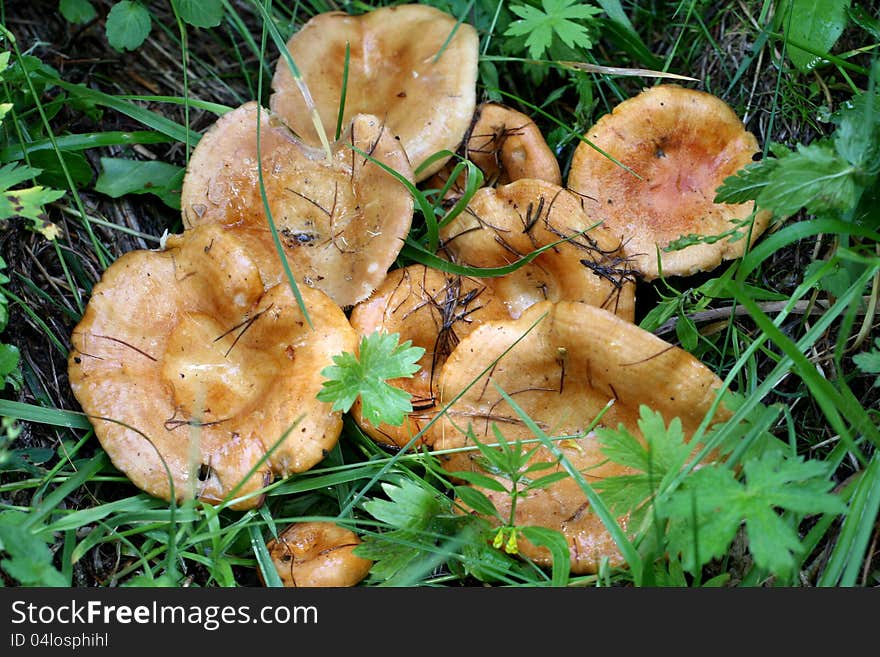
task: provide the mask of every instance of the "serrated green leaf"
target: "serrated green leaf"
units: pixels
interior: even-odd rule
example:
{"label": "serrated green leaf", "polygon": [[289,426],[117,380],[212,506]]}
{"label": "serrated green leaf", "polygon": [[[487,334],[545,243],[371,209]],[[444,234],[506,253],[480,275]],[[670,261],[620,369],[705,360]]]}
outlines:
{"label": "serrated green leaf", "polygon": [[779,160],[772,158],[765,158],[759,161],[748,164],[735,174],[724,179],[721,185],[716,190],[714,202],[719,203],[739,204],[755,200],[768,183]]}
{"label": "serrated green leaf", "polygon": [[384,423],[396,426],[401,425],[406,414],[412,411],[410,393],[386,383],[388,380],[412,376],[419,368],[418,362],[425,350],[420,347],[413,347],[410,340],[399,344],[399,334],[388,334],[377,331],[368,336],[362,336],[357,356],[349,353],[339,354],[333,357],[334,365],[325,368],[320,372],[325,379],[317,396],[318,400],[333,403],[332,410],[347,412],[357,399],[361,398],[363,416],[374,426]]}
{"label": "serrated green leaf", "polygon": [[880,338],[875,339],[875,347],[870,351],[853,355],[853,361],[860,370],[864,373],[878,375],[874,382],[874,386],[880,387]]}
{"label": "serrated green leaf", "polygon": [[23,586],[39,586],[62,587],[67,585],[65,578],[52,564],[53,555],[42,538],[30,531],[26,525],[28,514],[17,511],[7,511],[0,514],[0,551],[7,552],[8,558],[0,560],[0,565],[8,575],[16,580]]}
{"label": "serrated green leaf", "polygon": [[107,16],[105,27],[107,39],[111,46],[118,51],[133,50],[139,47],[147,38],[152,28],[152,20],[149,10],[139,2],[131,0],[121,0],[113,6]]}
{"label": "serrated green leaf", "polygon": [[75,24],[87,23],[96,17],[97,13],[92,3],[88,0],[60,0],[59,5],[59,10],[63,17],[68,21]]}
{"label": "serrated green leaf", "polygon": [[711,560],[725,554],[740,527],[744,525],[749,541],[749,548],[756,564],[774,574],[789,576],[797,566],[796,558],[801,555],[802,545],[791,524],[780,515],[777,509],[797,514],[820,513],[843,513],[846,507],[838,497],[828,492],[834,484],[828,478],[828,467],[824,462],[803,460],[799,457],[785,458],[782,451],[771,451],[761,457],[747,460],[743,466],[745,482],[738,481],[730,469],[712,464],[695,471],[657,509],[659,515],[670,520],[668,534],[669,549],[674,554],[680,554],[684,568],[693,574]]}
{"label": "serrated green leaf", "polygon": [[223,4],[221,0],[174,0],[174,5],[177,12],[181,19],[192,26],[204,28],[216,27],[222,22],[225,12]]}
{"label": "serrated green leaf", "polygon": [[595,7],[572,0],[542,0],[543,11],[530,5],[522,4],[512,5],[509,10],[521,18],[511,22],[504,34],[508,36],[526,36],[525,42],[531,58],[540,59],[557,38],[569,48],[577,46],[590,49],[593,45],[587,25],[576,21],[589,21],[602,11]]}
{"label": "serrated green leaf", "polygon": [[856,171],[852,165],[838,155],[830,145],[821,141],[808,145],[799,145],[795,152],[779,160],[771,175],[767,185],[759,193],[756,200],[759,207],[771,210],[778,216],[792,215],[803,207],[812,213],[837,212],[854,206],[858,199],[860,191],[854,178]]}
{"label": "serrated green leaf", "polygon": [[[780,12],[784,22],[783,31],[789,39],[819,53],[829,53],[847,25],[847,10],[850,5],[850,0],[790,0],[787,4],[789,11]],[[792,44],[788,44],[788,54],[791,60],[800,71],[807,72],[822,62],[822,58]]]}

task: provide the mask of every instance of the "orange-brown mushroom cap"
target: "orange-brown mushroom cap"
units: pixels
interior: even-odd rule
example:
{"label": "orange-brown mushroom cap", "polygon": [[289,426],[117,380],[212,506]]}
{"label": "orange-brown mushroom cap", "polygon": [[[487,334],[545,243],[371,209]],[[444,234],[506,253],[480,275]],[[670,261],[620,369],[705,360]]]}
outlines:
{"label": "orange-brown mushroom cap", "polygon": [[[563,185],[558,161],[534,121],[525,114],[497,102],[484,102],[477,107],[473,123],[465,139],[466,150],[463,154],[483,172],[485,186],[504,185],[520,179],[533,179],[544,180],[556,185]],[[444,168],[428,181],[429,186],[443,189],[459,160],[450,160]],[[465,190],[466,180],[464,171],[451,186],[447,194],[448,200],[460,197]]]}
{"label": "orange-brown mushroom cap", "polygon": [[748,131],[730,106],[712,94],[669,84],[652,87],[616,106],[611,113],[601,117],[585,136],[591,143],[581,142],[575,150],[567,183],[568,187],[584,197],[584,204],[590,216],[603,221],[625,245],[625,249],[647,281],[659,277],[658,250],[663,275],[688,275],[714,268],[724,260],[741,256],[750,238],[753,242],[766,228],[770,215],[764,211],[755,213],[753,225],[741,227],[739,240],[732,236],[713,243],[695,244],[679,250],[663,251],[671,242],[687,235],[714,236],[728,233],[752,215],[755,204],[715,204],[716,190],[725,179],[750,162],[759,149],[755,136]]}
{"label": "orange-brown mushroom cap", "polygon": [[[434,449],[443,450],[473,445],[471,437],[487,444],[495,443],[494,425],[509,442],[536,438],[517,411],[504,399],[498,389],[505,391],[546,434],[558,440],[557,446],[590,483],[607,476],[633,473],[602,455],[592,424],[612,400],[614,404],[601,416],[601,426],[625,426],[634,436],[640,436],[638,421],[641,404],[660,412],[667,423],[679,417],[686,436],[692,435],[714,403],[721,380],[695,357],[605,310],[577,302],[541,302],[527,309],[519,319],[484,323],[463,339],[445,362],[440,379],[440,402],[452,404],[435,430]],[[516,524],[537,525],[560,530],[569,540],[572,572],[594,572],[603,556],[612,564],[622,564],[622,557],[576,481],[570,477],[531,492],[517,502]],[[457,471],[481,468],[477,451],[441,456],[446,468]],[[549,552],[523,541],[519,552],[549,565]],[[510,510],[510,496],[481,488],[495,503],[504,518]],[[555,456],[542,446],[532,461],[556,462]]]}
{"label": "orange-brown mushroom cap", "polygon": [[[484,281],[446,273],[417,263],[390,272],[387,278],[371,297],[355,306],[350,315],[351,326],[363,337],[377,331],[399,334],[401,343],[408,340],[425,351],[419,362],[420,369],[412,376],[389,380],[389,384],[409,392],[412,396],[413,410],[400,426],[384,424],[375,427],[361,415],[360,397],[352,408],[352,416],[364,432],[379,443],[400,448],[406,447],[438,412],[437,389],[440,368],[448,355],[463,337],[483,321],[508,317],[506,309],[486,286]],[[425,444],[420,438],[414,445]]]}
{"label": "orange-brown mushroom cap", "polygon": [[258,491],[277,477],[303,471],[318,463],[336,443],[342,427],[341,414],[315,398],[323,383],[319,371],[331,363],[334,354],[355,349],[356,336],[342,310],[323,293],[306,287],[300,290],[314,328],[310,328],[289,285],[283,283],[266,289],[252,254],[233,232],[213,224],[167,238],[164,251],[133,251],[122,256],[108,268],[94,290],[83,317],[74,330],[68,368],[71,387],[113,464],[146,493],[168,500],[195,497],[211,504],[242,496],[233,508],[250,508],[262,502]]}
{"label": "orange-brown mushroom cap", "polygon": [[[475,108],[478,55],[478,36],[473,27],[440,10],[426,5],[406,4],[380,8],[356,17],[337,11],[315,15],[289,39],[287,47],[309,90],[327,134],[332,136],[337,122],[342,95],[346,45],[350,47],[347,85],[345,89],[344,118],[348,119],[357,113],[374,114],[383,118],[393,133],[399,136],[415,170],[430,157],[442,150],[455,151],[469,126]],[[319,143],[308,107],[283,56],[275,71],[271,107],[300,135],[310,143]],[[417,180],[422,180],[441,168],[447,158],[441,158],[417,173]]]}
{"label": "orange-brown mushroom cap", "polygon": [[477,190],[466,209],[440,230],[444,248],[454,262],[478,268],[502,267],[512,264],[536,250],[558,242],[562,242],[538,255],[534,260],[503,276],[487,279],[493,290],[506,304],[511,317],[518,317],[526,308],[540,301],[580,301],[611,310],[632,322],[635,311],[635,278],[621,249],[620,241],[582,210],[579,198],[564,188],[542,180],[522,179],[507,185]]}
{"label": "orange-brown mushroom cap", "polygon": [[[367,297],[382,280],[398,254],[409,231],[413,214],[413,199],[406,186],[380,166],[385,165],[411,181],[413,175],[402,147],[376,116],[354,115],[343,135],[332,146],[332,162],[327,161],[326,151],[305,145],[265,109],[250,101],[219,118],[194,149],[183,184],[181,200],[184,227],[217,223],[253,233],[251,238],[275,246],[261,191],[258,163],[262,165],[263,188],[283,249],[298,282],[325,291],[339,306],[349,306]],[[259,265],[266,282],[277,282],[284,276],[280,261],[274,249],[256,249],[256,254],[268,254]],[[258,155],[257,141],[258,113],[260,138]]]}
{"label": "orange-brown mushroom cap", "polygon": [[[355,555],[354,550],[362,541],[353,531],[329,521],[305,521],[291,524],[280,533],[277,539],[271,540],[266,544],[273,563],[285,587],[351,587],[356,585],[368,575],[373,562]],[[260,573],[261,579],[266,578]]]}

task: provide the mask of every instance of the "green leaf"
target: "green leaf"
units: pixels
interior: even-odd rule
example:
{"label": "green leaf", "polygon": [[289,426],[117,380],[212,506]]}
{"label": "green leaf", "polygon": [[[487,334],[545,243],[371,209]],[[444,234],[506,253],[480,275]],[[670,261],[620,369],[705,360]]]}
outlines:
{"label": "green leaf", "polygon": [[760,207],[771,210],[778,216],[792,215],[803,207],[813,214],[840,211],[854,206],[860,193],[853,175],[855,171],[851,164],[839,156],[828,143],[819,142],[808,145],[798,145],[797,150],[779,160],[766,185],[757,196],[756,202]]}
{"label": "green leaf", "polygon": [[757,566],[777,575],[790,576],[798,565],[796,558],[802,555],[802,545],[792,522],[782,517],[777,509],[797,514],[824,513],[844,513],[845,506],[838,496],[828,493],[834,484],[828,477],[828,465],[819,461],[805,461],[799,457],[784,457],[782,451],[776,450],[746,461],[743,466],[744,482],[739,482],[731,469],[715,464],[706,466],[691,473],[657,510],[659,515],[670,520],[668,535],[670,553],[681,555],[684,568],[693,574],[711,560],[726,554],[737,532],[743,524],[748,537],[750,551]]}
{"label": "green leaf", "polygon": [[46,448],[24,448],[10,451],[4,455],[0,451],[0,472],[25,472],[38,477],[45,475],[45,470],[37,466],[51,459],[55,454],[54,450]]}
{"label": "green leaf", "polygon": [[8,575],[16,580],[23,586],[38,586],[63,587],[68,584],[62,574],[52,565],[53,555],[42,538],[30,531],[25,524],[29,514],[17,511],[6,511],[0,514],[0,550],[9,556],[0,561],[0,565]]}
{"label": "green leaf", "polygon": [[762,160],[751,163],[742,168],[735,174],[724,179],[720,187],[716,189],[715,203],[726,203],[737,204],[755,200],[763,189],[767,185],[775,167],[779,161],[773,158],[766,158]]}
{"label": "green leaf", "polygon": [[876,375],[874,386],[880,387],[880,338],[875,338],[875,347],[870,351],[856,354],[852,357],[855,364],[863,373]]}
{"label": "green leaf", "polygon": [[496,508],[492,502],[483,492],[478,489],[467,486],[459,486],[454,489],[456,494],[466,506],[478,513],[491,518],[496,518],[500,517]]}
{"label": "green leaf", "polygon": [[102,170],[95,184],[95,190],[115,198],[130,194],[152,193],[157,196],[170,207],[180,209],[180,189],[186,168],[159,161],[139,161],[122,158],[104,157],[100,159]]}
{"label": "green leaf", "polygon": [[222,0],[173,0],[175,9],[182,20],[191,25],[197,27],[205,28],[216,27],[222,22],[224,15],[224,8]]}
{"label": "green leaf", "polygon": [[[41,184],[49,187],[64,188],[68,185],[66,176],[59,160],[59,154],[53,150],[39,150],[29,155],[29,164],[41,170],[38,179]],[[94,176],[94,172],[88,160],[83,154],[69,151],[60,151],[60,155],[69,174],[74,184],[80,187],[88,185]]]}
{"label": "green leaf", "polygon": [[152,21],[149,10],[141,3],[131,0],[121,0],[114,5],[108,14],[105,26],[106,35],[111,46],[118,51],[133,50],[139,47],[145,40],[151,31]]}
{"label": "green leaf", "polygon": [[92,3],[88,0],[60,0],[59,5],[59,10],[64,18],[71,23],[78,24],[87,23],[96,17],[97,13]]}
{"label": "green leaf", "polygon": [[8,384],[12,384],[13,388],[17,389],[18,373],[18,367],[20,359],[20,353],[18,348],[13,345],[0,343],[0,382],[2,382],[1,390]]}
{"label": "green leaf", "polygon": [[520,530],[524,537],[539,547],[544,547],[550,551],[552,558],[552,568],[551,585],[555,587],[567,586],[571,567],[571,556],[568,541],[560,531],[538,526],[524,526]]}
{"label": "green leaf", "polygon": [[[847,25],[847,10],[850,5],[850,0],[789,0],[788,6],[791,12],[781,12],[784,23],[784,32],[789,39],[816,52],[828,54]],[[788,43],[788,54],[795,66],[802,72],[807,72],[824,60],[820,57],[790,43]]]}
{"label": "green leaf", "polygon": [[347,352],[333,357],[334,365],[325,368],[320,372],[326,379],[317,398],[321,401],[333,403],[333,410],[347,412],[360,395],[363,415],[374,427],[383,423],[398,426],[402,423],[406,414],[412,411],[411,394],[386,383],[391,379],[412,376],[419,368],[418,361],[426,351],[420,347],[413,347],[411,341],[399,343],[400,335],[377,332],[362,337],[357,356]]}
{"label": "green leaf", "polygon": [[504,34],[508,36],[526,36],[525,44],[528,48],[530,58],[540,59],[557,38],[569,48],[580,46],[586,49],[592,48],[593,44],[587,25],[575,21],[589,21],[602,11],[598,8],[570,0],[542,0],[543,11],[530,5],[518,4],[510,7],[510,11],[521,18],[511,22]]}

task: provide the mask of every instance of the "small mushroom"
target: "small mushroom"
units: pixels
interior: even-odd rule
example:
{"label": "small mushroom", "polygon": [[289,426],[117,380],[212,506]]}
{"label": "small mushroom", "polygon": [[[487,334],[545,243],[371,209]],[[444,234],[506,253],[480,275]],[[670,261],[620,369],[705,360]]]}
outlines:
{"label": "small mushroom", "polygon": [[507,185],[477,190],[464,211],[441,229],[443,248],[455,262],[481,268],[507,266],[541,248],[566,239],[509,274],[488,280],[495,294],[503,300],[511,317],[516,318],[528,307],[540,301],[580,301],[611,310],[632,322],[635,311],[635,276],[620,248],[620,241],[582,210],[580,199],[564,188],[542,180],[522,179]]}
{"label": "small mushroom", "polygon": [[663,251],[671,242],[687,235],[718,236],[737,228],[737,222],[747,222],[754,210],[753,202],[738,204],[715,204],[716,190],[724,180],[752,161],[759,148],[756,140],[729,106],[712,94],[665,83],[648,89],[616,106],[590,129],[586,136],[590,143],[580,142],[574,153],[567,184],[569,188],[582,196],[588,215],[603,222],[623,243],[635,266],[647,281],[659,277],[658,252],[663,275],[684,276],[712,269],[726,259],[741,257],[748,242],[749,230],[752,242],[765,230],[771,214],[757,211],[752,224],[740,227],[738,240],[734,236],[712,243],[698,243],[679,250]]}
{"label": "small mushroom", "polygon": [[[553,438],[571,463],[590,482],[612,475],[633,473],[627,468],[609,461],[600,451],[592,423],[607,408],[599,426],[624,427],[638,437],[639,406],[643,404],[662,414],[666,422],[679,417],[686,437],[692,435],[713,404],[721,380],[695,357],[605,310],[577,302],[541,302],[527,309],[518,320],[484,322],[461,341],[444,363],[440,378],[440,402],[452,403],[440,422],[433,427],[435,450],[461,448],[473,444],[473,438],[485,444],[495,443],[494,425],[509,443],[536,438],[522,418],[501,395],[499,388],[507,393],[543,431]],[[561,531],[569,541],[572,573],[594,572],[603,556],[613,565],[621,565],[622,557],[576,481],[569,477],[528,493],[516,503],[516,524],[543,526]],[[504,482],[499,474],[482,470],[478,451],[441,456],[444,466],[451,471],[477,470]],[[519,547],[521,553],[549,566],[550,552],[523,540]],[[478,486],[494,503],[504,518],[510,513],[510,496]],[[531,459],[556,464],[556,457],[543,446]],[[721,406],[715,417],[722,420],[726,411]],[[524,448],[531,449],[536,445],[524,442]]]}
{"label": "small mushroom", "polygon": [[[466,148],[463,155],[477,166],[483,173],[485,186],[504,185],[520,179],[540,179],[559,186],[563,184],[558,161],[534,121],[525,114],[499,103],[485,102],[478,106],[473,123],[465,140]],[[429,187],[444,188],[458,160],[452,160],[428,181]],[[448,190],[447,199],[455,199],[462,195],[466,183],[463,172]]]}
{"label": "small mushroom", "polygon": [[[313,99],[326,133],[332,135],[336,125],[344,91],[344,121],[359,112],[381,116],[392,132],[399,136],[414,170],[439,151],[457,149],[469,125],[475,109],[478,56],[478,37],[475,28],[431,6],[414,4],[378,8],[356,17],[342,12],[329,12],[316,15],[289,39],[287,47]],[[284,57],[281,57],[275,72],[270,106],[308,143],[319,143],[308,107]],[[440,169],[448,158],[440,158],[417,173],[417,181],[426,178]],[[350,48],[347,84],[343,90],[346,45]]]}
{"label": "small mushroom", "polygon": [[[380,166],[380,162],[412,181],[412,173],[403,149],[377,117],[361,114],[353,116],[344,134],[332,146],[332,161],[328,162],[325,150],[305,145],[265,109],[251,101],[222,116],[201,139],[192,154],[182,189],[181,201],[184,227],[216,223],[252,233],[248,239],[264,242],[272,248],[254,250],[261,258],[259,270],[269,284],[282,280],[284,274],[274,242],[261,191],[258,165],[262,166],[264,192],[285,253],[298,282],[324,291],[343,308],[366,298],[381,281],[396,258],[410,229],[413,213],[413,199],[405,186]],[[259,158],[257,146],[258,114],[260,139]],[[369,154],[374,162],[354,150]]]}
{"label": "small mushroom", "polygon": [[[368,575],[373,562],[355,555],[353,549],[362,542],[354,532],[329,521],[304,521],[289,525],[278,537],[266,543],[274,565],[285,587],[351,587],[356,585]],[[265,580],[265,576],[260,572],[261,579]]]}
{"label": "small mushroom", "polygon": [[[359,398],[352,408],[353,417],[364,432],[380,444],[402,448],[437,414],[437,386],[440,368],[448,355],[463,337],[483,321],[508,317],[504,304],[494,297],[483,281],[446,273],[420,264],[414,264],[392,271],[370,298],[355,306],[350,315],[351,326],[361,335],[368,335],[378,330],[388,333],[399,333],[401,341],[411,340],[414,346],[425,348],[425,353],[419,361],[420,369],[414,376],[390,380],[389,384],[409,392],[412,396],[413,410],[399,427],[383,424],[375,427],[362,416]],[[425,443],[420,439],[416,445]]]}
{"label": "small mushroom", "polygon": [[340,352],[354,350],[357,338],[342,310],[322,292],[307,287],[300,290],[314,328],[310,328],[288,283],[266,287],[250,249],[236,234],[217,225],[208,225],[168,237],[163,251],[131,251],[112,263],[94,289],[82,319],[73,331],[68,370],[71,387],[113,464],[146,493],[168,500],[194,497],[212,504],[242,496],[232,508],[250,508],[261,504],[260,490],[275,478],[310,469],[335,445],[342,428],[341,414],[315,399],[323,383],[319,373]]}

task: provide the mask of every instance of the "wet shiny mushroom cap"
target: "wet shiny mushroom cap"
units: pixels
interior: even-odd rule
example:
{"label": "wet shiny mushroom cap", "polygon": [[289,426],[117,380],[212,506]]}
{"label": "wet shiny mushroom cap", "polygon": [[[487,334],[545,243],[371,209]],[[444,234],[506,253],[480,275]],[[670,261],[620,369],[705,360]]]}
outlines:
{"label": "wet shiny mushroom cap", "polygon": [[[616,428],[621,424],[635,436],[641,436],[638,425],[639,407],[643,404],[662,414],[667,423],[679,417],[686,436],[691,436],[712,406],[721,380],[695,357],[605,310],[577,302],[542,302],[528,308],[519,319],[483,323],[460,342],[441,369],[440,402],[454,401],[441,422],[433,428],[435,450],[458,448],[473,444],[467,432],[472,431],[473,438],[487,444],[496,443],[495,428],[510,442],[536,438],[521,416],[501,395],[500,388],[549,436],[560,440],[556,443],[569,460],[591,484],[604,477],[633,472],[610,461],[600,452],[592,424],[611,400],[613,404],[602,416],[600,425]],[[623,559],[575,479],[567,478],[530,493],[517,503],[516,524],[542,526],[560,530],[569,541],[573,573],[594,572],[603,556],[618,565]],[[451,471],[481,470],[477,451],[441,456],[444,466]],[[544,564],[550,564],[550,552],[521,540],[520,552]],[[510,495],[479,488],[494,501],[503,518],[510,510]],[[555,462],[555,456],[542,446],[531,461]],[[524,450],[536,445],[524,443]]]}
{"label": "wet shiny mushroom cap", "polygon": [[240,509],[258,506],[263,498],[257,492],[276,477],[303,471],[317,464],[336,443],[342,427],[341,414],[315,398],[323,383],[318,371],[332,363],[332,355],[355,348],[357,338],[342,310],[323,293],[306,287],[300,290],[314,328],[310,328],[288,284],[266,287],[250,250],[230,231],[215,224],[168,237],[163,251],[130,251],[112,264],[95,287],[83,317],[72,333],[73,348],[67,362],[71,387],[113,464],[146,493],[168,500],[194,497],[212,504],[247,495],[233,506]]}
{"label": "wet shiny mushroom cap", "polygon": [[[468,128],[475,109],[478,56],[478,37],[474,27],[428,5],[405,4],[375,9],[358,17],[335,11],[315,15],[289,39],[287,47],[310,92],[326,132],[332,138],[337,122],[342,95],[346,45],[350,47],[347,84],[345,88],[344,121],[359,113],[381,116],[391,132],[399,136],[414,170],[439,150],[455,151]],[[280,57],[272,83],[271,108],[310,144],[320,143],[308,109],[285,58]],[[441,168],[447,158],[441,158],[417,173],[416,178],[422,180]]]}
{"label": "wet shiny mushroom cap", "polygon": [[[504,185],[523,178],[544,180],[557,185],[563,185],[558,161],[534,121],[525,114],[499,103],[485,102],[477,107],[473,123],[466,138],[466,150],[463,155],[475,164],[484,174],[484,186]],[[444,187],[458,160],[453,158],[444,168],[428,181],[429,186],[440,189]],[[462,172],[447,194],[448,199],[458,198],[465,190],[466,181]]]}
{"label": "wet shiny mushroom cap", "polygon": [[[716,190],[725,179],[750,162],[759,149],[755,136],[746,130],[741,120],[724,101],[708,93],[667,84],[652,87],[616,106],[612,112],[602,117],[585,135],[591,144],[581,142],[575,150],[566,185],[582,196],[589,216],[601,220],[623,243],[635,266],[648,281],[659,277],[658,247],[663,275],[684,276],[714,268],[724,260],[740,257],[749,241],[749,224],[741,228],[742,238],[692,245],[677,251],[662,251],[671,242],[687,235],[714,236],[736,229],[736,222],[750,219],[755,204],[715,204]],[[766,229],[770,214],[757,212],[751,230],[752,242]]]}
{"label": "wet shiny mushroom cap", "polygon": [[[437,385],[441,366],[460,340],[483,321],[508,317],[505,306],[489,290],[484,281],[447,273],[418,264],[390,271],[386,279],[370,298],[355,306],[351,313],[350,322],[359,335],[365,336],[377,331],[400,334],[400,342],[411,340],[414,346],[424,348],[425,352],[419,362],[420,369],[413,376],[390,380],[389,384],[407,391],[412,395],[413,410],[399,427],[383,424],[375,427],[362,416],[359,397],[352,408],[353,417],[364,432],[379,443],[403,449],[438,412]],[[425,444],[420,438],[414,445]]]}
{"label": "wet shiny mushroom cap", "polygon": [[580,301],[610,310],[631,321],[635,312],[635,277],[621,249],[620,241],[582,210],[580,198],[560,186],[542,180],[522,179],[506,185],[478,190],[462,213],[440,230],[444,249],[456,263],[481,268],[507,266],[541,248],[565,240],[512,272],[486,281],[504,302],[511,317],[516,318],[532,304],[542,301]]}
{"label": "wet shiny mushroom cap", "polygon": [[[269,284],[282,280],[284,273],[264,207],[258,163],[262,165],[262,181],[266,199],[284,252],[298,283],[322,290],[343,308],[366,298],[383,279],[398,254],[409,231],[413,213],[413,199],[404,185],[380,166],[386,165],[412,181],[412,173],[402,147],[376,116],[354,115],[340,139],[331,145],[332,160],[328,162],[325,150],[305,145],[265,109],[251,101],[222,116],[204,135],[192,153],[180,197],[185,228],[215,223],[252,233],[249,239],[263,242],[271,247],[254,251],[261,255],[260,272]],[[259,119],[259,156],[257,140],[258,115]]]}
{"label": "wet shiny mushroom cap", "polygon": [[304,521],[289,525],[277,538],[266,543],[273,563],[285,587],[353,587],[369,574],[372,561],[353,555],[354,548],[361,543],[360,538],[352,531],[329,521]]}

